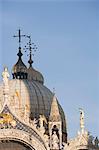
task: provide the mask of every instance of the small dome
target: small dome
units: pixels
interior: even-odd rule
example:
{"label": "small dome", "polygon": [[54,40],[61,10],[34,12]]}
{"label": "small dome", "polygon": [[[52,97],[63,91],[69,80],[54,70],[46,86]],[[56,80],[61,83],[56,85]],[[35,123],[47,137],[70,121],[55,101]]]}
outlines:
{"label": "small dome", "polygon": [[28,80],[31,80],[38,81],[38,82],[43,84],[44,82],[44,80],[43,75],[32,67],[29,67],[27,70],[28,76]]}
{"label": "small dome", "polygon": [[22,72],[26,73],[27,71],[27,67],[26,66],[20,58],[17,63],[13,66],[12,73]]}

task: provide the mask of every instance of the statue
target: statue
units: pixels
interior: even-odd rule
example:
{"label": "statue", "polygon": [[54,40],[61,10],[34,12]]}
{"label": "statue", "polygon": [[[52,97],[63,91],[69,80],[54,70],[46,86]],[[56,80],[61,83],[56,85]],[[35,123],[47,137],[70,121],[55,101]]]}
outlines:
{"label": "statue", "polygon": [[80,108],[80,125],[81,131],[84,131],[84,113],[83,109]]}
{"label": "statue", "polygon": [[59,140],[57,135],[55,131],[54,130],[52,137],[52,149],[59,149]]}
{"label": "statue", "polygon": [[35,128],[37,128],[37,126],[38,120],[35,118],[34,117],[33,123],[32,123]]}
{"label": "statue", "polygon": [[39,122],[40,128],[44,127],[44,121],[47,125],[47,121],[44,115],[40,115]]}
{"label": "statue", "polygon": [[6,67],[4,67],[4,71],[2,73],[3,81],[5,86],[8,86],[8,80],[10,76],[8,72],[8,68]]}
{"label": "statue", "polygon": [[90,134],[88,141],[89,145],[93,145],[93,140],[95,138],[91,135]]}
{"label": "statue", "polygon": [[98,147],[99,141],[97,136],[94,141],[96,147]]}
{"label": "statue", "polygon": [[47,121],[44,115],[40,115],[39,120],[39,127],[40,125],[39,130],[42,134],[43,136],[45,132],[44,121],[47,125]]}

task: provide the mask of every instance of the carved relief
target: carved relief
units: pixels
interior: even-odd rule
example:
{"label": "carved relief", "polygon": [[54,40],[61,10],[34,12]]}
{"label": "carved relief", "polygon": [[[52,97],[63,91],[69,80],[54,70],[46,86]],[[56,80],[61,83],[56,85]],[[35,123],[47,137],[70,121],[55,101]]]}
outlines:
{"label": "carved relief", "polygon": [[52,149],[59,149],[59,140],[57,135],[55,131],[54,130],[52,137]]}
{"label": "carved relief", "polygon": [[0,127],[1,129],[5,128],[9,128],[17,126],[16,125],[16,121],[12,118],[14,117],[10,115],[12,114],[6,113],[1,113],[0,116]]}

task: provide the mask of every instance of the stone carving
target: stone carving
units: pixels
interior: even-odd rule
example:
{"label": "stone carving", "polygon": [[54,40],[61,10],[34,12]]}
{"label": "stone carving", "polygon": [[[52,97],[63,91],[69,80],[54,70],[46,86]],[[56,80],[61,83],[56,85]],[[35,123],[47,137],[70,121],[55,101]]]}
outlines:
{"label": "stone carving", "polygon": [[88,144],[91,145],[93,145],[93,141],[94,137],[91,135],[90,135],[88,140]]}
{"label": "stone carving", "polygon": [[84,130],[84,113],[83,109],[80,108],[79,111],[80,109],[80,126],[82,133]]}
{"label": "stone carving", "polygon": [[52,149],[59,149],[59,140],[57,135],[55,131],[54,130],[52,137]]}
{"label": "stone carving", "polygon": [[33,121],[33,125],[36,129],[37,127],[37,125],[38,121],[35,117]]}
{"label": "stone carving", "polygon": [[2,73],[3,81],[5,86],[8,86],[8,81],[10,76],[8,72],[8,68],[6,67],[4,67],[4,71]]}
{"label": "stone carving", "polygon": [[39,120],[39,122],[40,128],[44,127],[44,121],[47,125],[47,121],[44,115],[40,115]]}
{"label": "stone carving", "polygon": [[47,121],[44,115],[40,115],[39,120],[39,131],[44,135],[45,132],[44,121],[47,125]]}
{"label": "stone carving", "polygon": [[94,141],[96,147],[98,147],[99,141],[97,136]]}
{"label": "stone carving", "polygon": [[35,128],[37,128],[37,125],[38,121],[35,117],[32,121],[31,118],[29,121],[30,125],[34,127]]}
{"label": "stone carving", "polygon": [[44,139],[47,146],[49,147],[49,136],[46,134],[44,134]]}
{"label": "stone carving", "polygon": [[33,134],[31,137],[31,141],[30,138],[30,134],[27,132],[21,131],[23,130],[11,129],[6,129],[8,130],[4,129],[2,130],[0,130],[0,139],[10,138],[8,139],[10,140],[17,139],[21,141],[19,142],[23,141],[29,145],[31,145],[31,149],[34,150],[34,149],[39,150],[47,150],[47,149],[44,144],[39,141]]}
{"label": "stone carving", "polygon": [[11,126],[14,127],[16,126],[16,122],[13,118],[9,113],[1,113],[0,116],[0,127],[1,129],[6,128],[10,128]]}

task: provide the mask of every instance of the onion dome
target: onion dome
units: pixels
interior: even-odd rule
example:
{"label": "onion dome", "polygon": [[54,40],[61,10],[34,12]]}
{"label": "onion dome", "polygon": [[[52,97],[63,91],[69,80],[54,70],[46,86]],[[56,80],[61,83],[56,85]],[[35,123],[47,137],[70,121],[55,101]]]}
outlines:
{"label": "onion dome", "polygon": [[28,76],[28,80],[33,81],[31,80],[36,81],[42,84],[44,83],[44,79],[42,74],[38,71],[33,68],[32,65],[33,64],[32,55],[35,55],[33,54],[32,53],[32,49],[36,51],[37,48],[35,44],[33,48],[31,45],[35,43],[31,43],[31,37],[30,36],[26,36],[29,38],[29,44],[28,42],[29,48],[26,49],[29,49],[29,53],[30,51],[29,55],[29,59],[28,64],[29,62],[29,68],[27,70]]}
{"label": "onion dome", "polygon": [[25,64],[23,62],[21,58],[22,54],[20,49],[18,54],[16,54],[20,57],[19,58],[17,62],[13,67],[12,71],[13,79],[17,78],[18,79],[26,79],[27,77],[27,68]]}
{"label": "onion dome", "polygon": [[42,84],[44,83],[44,80],[43,75],[32,67],[31,66],[27,69],[28,75],[28,80],[31,80],[29,81],[33,80],[38,82]]}
{"label": "onion dome", "polygon": [[18,37],[19,39],[19,50],[18,54],[17,54],[19,58],[18,59],[17,63],[13,66],[12,72],[13,78],[13,79],[17,78],[15,79],[27,79],[27,68],[25,64],[23,63],[22,58],[21,58],[23,54],[22,55],[21,48],[21,37],[26,35],[21,35],[21,33],[19,32],[21,32],[19,28],[18,36],[14,36],[14,37]]}

